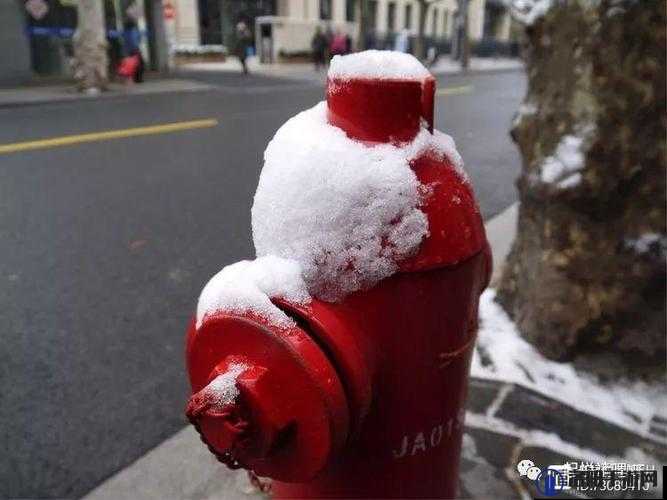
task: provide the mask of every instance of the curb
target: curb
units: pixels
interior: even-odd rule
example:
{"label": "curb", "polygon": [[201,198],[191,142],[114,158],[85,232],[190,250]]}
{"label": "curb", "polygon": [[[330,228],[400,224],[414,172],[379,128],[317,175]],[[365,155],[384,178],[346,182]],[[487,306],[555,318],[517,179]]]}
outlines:
{"label": "curb", "polygon": [[488,241],[492,251],[493,261],[493,270],[490,287],[494,287],[497,282],[500,278],[505,261],[508,255],[515,237],[517,229],[519,202],[515,202],[498,214],[494,216],[485,223],[485,227]]}
{"label": "curb", "polygon": [[[0,109],[7,109],[36,106],[48,104],[54,104],[103,100],[113,100],[161,94],[177,94],[216,90],[216,86],[192,80],[178,79],[164,79],[143,83],[143,87],[134,89],[130,91],[116,85],[108,90],[95,95],[91,95],[75,92],[68,85],[49,86],[21,89],[0,89]],[[10,93],[14,91],[25,95],[13,100],[3,100],[2,95]]]}

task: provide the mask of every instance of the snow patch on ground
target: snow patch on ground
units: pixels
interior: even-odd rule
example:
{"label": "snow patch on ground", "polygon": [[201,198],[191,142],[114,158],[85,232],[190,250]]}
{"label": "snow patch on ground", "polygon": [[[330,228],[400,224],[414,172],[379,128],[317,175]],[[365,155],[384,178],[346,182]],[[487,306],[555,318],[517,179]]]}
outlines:
{"label": "snow patch on ground", "polygon": [[251,261],[245,260],[225,267],[210,280],[204,288],[198,301],[196,325],[198,329],[206,316],[220,311],[241,313],[251,311],[275,325],[281,327],[289,327],[294,325],[293,320],[271,302],[271,298],[283,298],[297,304],[308,303],[310,299],[301,271],[301,267],[296,261],[270,255]]}
{"label": "snow patch on ground", "polygon": [[[598,463],[620,463],[649,464],[659,466],[661,461],[636,447],[630,447],[624,450],[623,456],[613,455],[603,455],[596,451],[564,440],[556,434],[532,429],[530,430],[519,428],[509,422],[497,418],[492,415],[483,415],[467,411],[465,418],[466,428],[481,429],[503,435],[512,436],[520,440],[524,448],[531,447],[546,448],[560,454],[587,462]],[[517,458],[530,458],[532,457],[521,456]],[[543,466],[558,464],[541,464]],[[515,468],[511,472],[515,474]],[[657,484],[663,484],[660,480]],[[473,439],[470,435],[468,439]]]}
{"label": "snow patch on ground", "polygon": [[410,166],[410,160],[427,151],[448,157],[457,169],[462,172],[462,162],[450,137],[438,132],[432,135],[423,127],[412,142],[400,145],[386,144],[369,145],[350,139],[343,130],[327,123],[327,104],[323,102],[292,118],[279,129],[265,151],[265,161],[252,209],[253,239],[258,256],[276,255],[299,262],[310,294],[325,300],[339,300],[349,293],[370,287],[398,270],[397,262],[415,253],[428,231],[428,219],[419,208],[424,190]]}
{"label": "snow patch on ground", "polygon": [[206,387],[207,390],[210,395],[213,404],[220,407],[233,403],[239,394],[239,390],[236,386],[236,380],[247,367],[246,365],[239,363],[233,363],[228,367],[226,372],[219,375],[212,380]]}
{"label": "snow patch on ground", "polygon": [[650,421],[654,414],[667,411],[667,395],[662,384],[651,385],[639,382],[620,382],[613,385],[604,385],[592,376],[578,373],[571,364],[554,362],[545,358],[529,343],[521,337],[515,325],[495,299],[496,291],[490,288],[482,294],[480,301],[480,322],[479,335],[472,363],[472,376],[484,379],[500,380],[515,383],[537,391],[550,398],[558,400],[579,410],[614,423],[631,431],[648,435]]}
{"label": "snow patch on ground", "polygon": [[347,79],[357,78],[378,79],[421,80],[431,77],[429,72],[412,54],[391,51],[371,50],[342,56],[338,55],[334,56],[331,62],[328,74],[328,78]]}

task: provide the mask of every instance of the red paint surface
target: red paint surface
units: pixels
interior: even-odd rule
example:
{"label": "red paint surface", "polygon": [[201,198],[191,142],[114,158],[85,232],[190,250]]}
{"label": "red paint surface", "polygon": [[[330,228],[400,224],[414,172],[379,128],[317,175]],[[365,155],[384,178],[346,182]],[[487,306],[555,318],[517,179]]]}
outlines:
{"label": "red paint surface", "polygon": [[[314,300],[307,307],[276,301],[277,305],[296,319],[299,327],[279,330],[257,317],[220,314],[207,318],[198,332],[191,325],[187,349],[188,370],[195,395],[188,408],[189,415],[211,448],[224,462],[253,469],[259,474],[274,477],[273,494],[275,498],[448,498],[456,495],[464,409],[470,360],[477,324],[479,296],[487,284],[491,268],[490,254],[473,192],[447,161],[427,153],[411,165],[422,183],[429,187],[421,208],[429,218],[429,232],[416,255],[400,263],[401,271],[369,290],[357,292],[336,304]],[[434,82],[360,81],[328,83],[329,120],[357,140],[404,142],[414,138],[422,118],[432,125]],[[206,415],[199,391],[232,361],[242,360],[252,368],[240,375],[237,385],[241,393],[235,405]]]}

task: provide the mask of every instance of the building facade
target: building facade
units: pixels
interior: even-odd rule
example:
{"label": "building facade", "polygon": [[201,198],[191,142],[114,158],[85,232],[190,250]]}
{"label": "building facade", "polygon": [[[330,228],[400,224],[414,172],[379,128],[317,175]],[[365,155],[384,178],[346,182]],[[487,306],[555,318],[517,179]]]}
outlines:
{"label": "building facade", "polygon": [[[310,49],[310,41],[317,27],[329,32],[341,31],[349,35],[357,45],[359,34],[359,0],[171,0],[176,8],[175,31],[175,46],[185,49],[211,45],[226,45],[236,23],[241,19],[254,28],[256,49],[262,61],[267,62],[307,54]],[[421,4],[416,0],[366,0],[368,4],[368,24],[366,45],[380,49],[392,48],[395,35],[405,30],[412,37],[417,35]],[[511,36],[510,17],[502,0],[469,0],[468,33],[473,44],[485,42],[503,43],[508,42]],[[424,33],[428,45],[437,46],[439,51],[448,51],[459,25],[457,0],[431,0],[427,5]]]}

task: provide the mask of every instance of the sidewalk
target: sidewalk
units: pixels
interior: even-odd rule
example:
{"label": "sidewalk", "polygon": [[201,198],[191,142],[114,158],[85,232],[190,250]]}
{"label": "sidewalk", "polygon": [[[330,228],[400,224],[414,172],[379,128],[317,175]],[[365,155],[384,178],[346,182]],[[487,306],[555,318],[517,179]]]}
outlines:
{"label": "sidewalk", "polygon": [[214,89],[214,86],[188,79],[166,78],[149,80],[141,84],[131,85],[126,85],[119,83],[111,83],[108,90],[96,95],[87,95],[76,90],[73,83],[65,81],[49,84],[40,84],[11,88],[0,88],[0,108],[82,100],[91,100],[139,95],[180,92],[190,92]]}
{"label": "sidewalk", "polygon": [[[267,76],[290,79],[294,80],[324,82],[326,78],[326,70],[315,71],[311,63],[289,63],[259,64],[257,56],[247,59],[247,64],[250,72]],[[469,72],[501,71],[522,69],[524,65],[520,59],[500,58],[478,58],[472,57],[470,63]],[[232,56],[223,62],[206,62],[183,64],[179,66],[179,70],[190,71],[235,72],[241,72],[240,62]],[[460,64],[447,57],[441,57],[434,66],[428,69],[435,75],[448,74],[461,74]]]}
{"label": "sidewalk", "polygon": [[[567,394],[545,393],[539,382],[510,377],[494,376],[487,364],[499,361],[480,359],[479,340],[474,362],[467,408],[460,475],[461,497],[483,500],[491,498],[532,498],[539,495],[532,481],[519,477],[516,466],[520,460],[527,459],[542,467],[574,461],[595,462],[620,462],[654,464],[659,470],[658,489],[652,489],[635,498],[661,498],[663,481],[660,464],[667,463],[667,418],[652,412],[641,415],[614,415],[595,407],[583,408]],[[263,499],[263,494],[250,485],[243,471],[229,471],[219,464],[200,442],[194,429],[188,426],[86,495],[86,500],[214,499],[226,500]],[[486,227],[494,258],[494,280],[498,277],[516,230],[518,206],[514,204],[486,223]],[[623,492],[607,492],[606,498],[623,498]],[[556,498],[583,498],[580,494],[575,497],[563,491]],[[481,325],[480,338],[484,329],[493,329],[494,325]],[[629,397],[629,404],[634,405],[638,400]]]}

